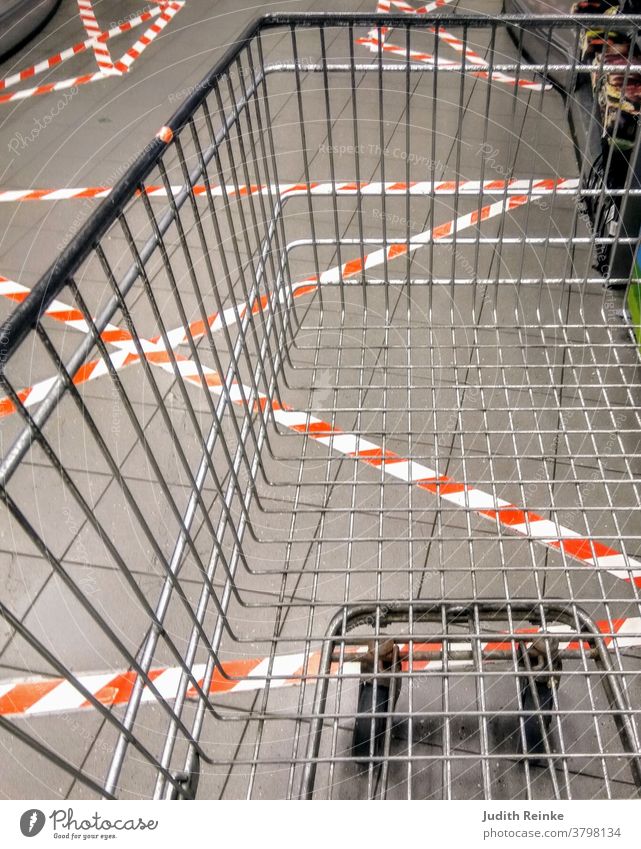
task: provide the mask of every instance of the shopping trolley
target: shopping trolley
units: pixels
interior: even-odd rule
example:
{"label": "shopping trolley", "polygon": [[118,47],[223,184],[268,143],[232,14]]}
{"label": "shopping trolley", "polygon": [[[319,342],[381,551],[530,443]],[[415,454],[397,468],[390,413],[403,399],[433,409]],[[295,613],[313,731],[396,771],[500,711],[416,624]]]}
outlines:
{"label": "shopping trolley", "polygon": [[[607,64],[581,61],[581,34],[598,19],[476,17],[446,13],[438,17],[405,14],[272,16],[251,25],[160,131],[27,298],[24,282],[3,280],[2,293],[21,303],[2,325],[1,488],[3,502],[0,703],[3,793],[21,796],[98,794],[107,797],[556,798],[636,796],[641,782],[641,692],[639,363],[618,290],[628,277],[594,270],[603,248],[637,250],[625,210],[641,193],[631,177],[619,188],[595,182],[569,122],[575,82],[609,72]],[[519,45],[557,26],[567,30],[577,51],[564,62],[529,63]],[[593,223],[615,197],[620,215],[605,236]],[[635,38],[639,21],[623,17],[616,26]]]}

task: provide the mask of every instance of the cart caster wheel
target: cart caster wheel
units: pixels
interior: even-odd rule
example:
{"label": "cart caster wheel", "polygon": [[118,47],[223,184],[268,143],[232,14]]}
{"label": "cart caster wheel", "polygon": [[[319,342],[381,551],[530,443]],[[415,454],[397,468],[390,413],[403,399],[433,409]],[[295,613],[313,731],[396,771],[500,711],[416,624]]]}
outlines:
{"label": "cart caster wheel", "polygon": [[[390,709],[390,688],[379,682],[376,689],[376,706],[374,706],[374,685],[372,681],[366,681],[359,684],[358,704],[357,713],[366,715],[356,717],[352,741],[352,755],[358,765],[369,766],[371,756],[375,758],[380,757],[383,745],[386,723],[386,716],[378,716],[372,721],[374,714],[387,713]],[[372,731],[374,735],[373,749],[371,746]]]}
{"label": "cart caster wheel", "polygon": [[551,688],[544,682],[535,682],[533,687],[528,680],[524,678],[521,688],[521,693],[525,717],[523,721],[526,750],[525,754],[534,755],[543,755],[545,751],[545,740],[549,738],[549,732],[551,721],[551,715],[539,715],[539,711],[545,711],[553,709],[553,698]]}
{"label": "cart caster wheel", "polygon": [[520,687],[523,715],[524,747],[524,755],[544,756],[546,751],[546,740],[550,744],[551,714],[545,712],[554,710],[554,690],[558,685],[558,674],[562,668],[562,663],[558,653],[558,641],[554,640],[534,641],[527,651],[524,646],[519,646],[519,670],[529,674],[520,677]]}

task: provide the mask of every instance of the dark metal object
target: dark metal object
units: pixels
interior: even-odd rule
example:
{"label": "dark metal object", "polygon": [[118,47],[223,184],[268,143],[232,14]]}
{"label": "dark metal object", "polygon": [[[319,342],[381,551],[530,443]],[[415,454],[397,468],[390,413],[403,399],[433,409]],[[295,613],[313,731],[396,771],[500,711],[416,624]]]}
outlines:
{"label": "dark metal object", "polygon": [[525,715],[523,719],[524,735],[524,754],[529,755],[542,754],[551,750],[549,736],[553,713],[558,702],[558,687],[561,679],[562,663],[559,651],[558,639],[535,639],[531,644],[519,643],[518,656],[519,669],[527,674],[520,678],[522,707]]}
{"label": "dark metal object", "polygon": [[172,787],[169,796],[170,800],[194,800],[197,795],[201,769],[200,762],[200,758],[195,754],[189,771],[182,770],[175,773],[174,778],[176,783]]}

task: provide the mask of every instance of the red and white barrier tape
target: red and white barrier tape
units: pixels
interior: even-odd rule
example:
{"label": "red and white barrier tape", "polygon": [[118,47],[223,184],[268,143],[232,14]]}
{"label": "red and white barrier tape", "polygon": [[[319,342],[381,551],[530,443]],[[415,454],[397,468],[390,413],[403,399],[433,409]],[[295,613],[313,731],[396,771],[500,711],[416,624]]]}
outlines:
{"label": "red and white barrier tape", "polygon": [[[481,78],[504,83],[533,91],[550,90],[552,86],[514,77],[499,70],[487,71],[488,63],[472,50],[464,46],[462,41],[449,33],[439,29],[436,33],[447,41],[450,45],[464,54],[464,58],[468,63],[483,69],[478,71],[471,71],[471,75]],[[431,54],[406,48],[383,41],[380,46],[382,51],[407,58],[411,61],[421,62],[433,66],[439,67],[463,70],[464,66],[456,62],[438,57],[438,60]],[[375,36],[367,36],[369,37],[356,39],[356,43],[367,47],[374,53],[378,53],[379,47],[379,39]]]}
{"label": "red and white barrier tape", "polygon": [[77,87],[108,78],[117,74],[114,69],[108,73],[103,71],[99,71],[61,80],[55,83],[50,83],[41,85],[28,89],[22,90],[7,94],[0,95],[0,103],[12,102],[22,100],[34,96],[39,96],[55,92],[62,91]]}
{"label": "red and white barrier tape", "polygon": [[[347,262],[321,273],[319,277],[311,276],[303,280],[299,285],[303,286],[310,283],[334,283],[359,274],[374,267],[382,265],[395,258],[413,252],[431,242],[449,238],[465,228],[477,226],[482,222],[525,205],[536,196],[532,193],[525,195],[511,195],[462,215],[457,218],[413,236],[406,243],[392,244]],[[545,184],[554,184],[558,181],[546,181]]]}
{"label": "red and white barrier tape", "polygon": [[[81,311],[58,300],[55,298],[43,314],[72,328],[85,333],[91,333],[90,328]],[[31,291],[28,287],[0,275],[0,295],[19,304],[25,300]],[[108,323],[101,335],[104,342],[113,344],[125,342],[130,343],[134,340],[129,332]],[[144,350],[157,351],[158,346],[157,342],[141,339],[141,344]]]}
{"label": "red and white barrier tape", "polygon": [[[201,371],[208,391],[217,391],[220,395],[222,382],[217,372],[204,364],[200,364],[200,371],[194,361],[177,353],[172,353],[179,372],[183,379],[199,387],[203,385],[200,375]],[[120,334],[125,337],[121,340],[114,338],[109,339],[110,343],[120,350],[109,354],[109,363],[114,370],[119,371],[142,360],[127,332],[114,327],[113,335]],[[163,344],[141,338],[140,342],[145,352],[144,357],[149,363],[175,376],[171,356]],[[16,393],[24,406],[28,408],[42,402],[57,380],[56,376],[38,382]],[[101,358],[84,363],[72,377],[73,385],[78,386],[104,376],[110,373],[108,364]],[[0,418],[16,412],[16,406],[9,397],[0,399]],[[233,402],[242,402],[242,394],[237,386],[231,390],[231,397]],[[75,316],[69,324],[81,330],[81,321]]]}
{"label": "red and white barrier tape", "polygon": [[[391,4],[403,12],[408,14],[427,15],[455,1],[453,0],[436,0],[418,8],[415,8],[403,0],[391,0]],[[387,11],[390,12],[390,0],[387,0]],[[381,6],[386,0],[382,0]]]}
{"label": "red and white barrier tape", "polygon": [[[427,15],[453,2],[453,0],[436,0],[419,8],[415,8],[403,0],[378,0],[376,11],[377,14],[390,14],[392,5],[405,14],[422,15]],[[383,27],[380,31],[384,41],[391,28]],[[369,33],[378,33],[380,30],[374,30]]]}
{"label": "red and white barrier tape", "polygon": [[[209,696],[295,686],[319,674],[320,652],[316,651],[306,655],[302,652],[268,657],[227,661],[215,668],[209,688]],[[63,678],[36,678],[0,682],[0,717],[26,718],[49,714],[65,713],[93,707],[72,683]],[[137,675],[133,671],[79,674],[77,680],[96,700],[107,707],[126,705],[130,701]],[[596,623],[607,646],[612,648],[615,641],[619,649],[641,646],[641,618],[630,618]],[[149,676],[161,696],[168,700],[175,698],[177,687],[183,672],[179,666],[150,669]],[[347,647],[343,664],[332,663],[331,674],[359,675],[361,665],[358,658],[367,649]],[[561,650],[580,651],[580,643],[566,625],[553,624],[544,633],[559,635]],[[441,642],[415,643],[401,646],[402,670],[407,673],[412,652],[443,650]],[[515,651],[515,643],[507,637],[504,641],[495,639],[481,643],[480,650],[489,660],[495,651]],[[435,672],[444,670],[443,660],[412,660],[412,673],[430,670]],[[448,651],[470,651],[473,647],[471,641],[448,636]],[[449,658],[446,669],[474,667],[474,660]],[[206,667],[203,662],[192,667],[191,672],[202,689]],[[157,696],[145,687],[141,699],[143,703],[156,701]],[[541,633],[537,628],[518,630],[517,634]],[[196,693],[193,687],[187,690],[187,697],[194,697]]]}
{"label": "red and white barrier tape", "polygon": [[281,424],[304,435],[309,436],[333,451],[379,468],[391,477],[437,495],[440,499],[475,513],[503,530],[532,540],[559,552],[585,565],[606,571],[621,580],[641,588],[641,562],[599,541],[576,532],[558,523],[473,486],[463,484],[424,465],[402,457],[354,434],[346,433],[307,413],[278,408],[272,404],[275,420]]}
{"label": "red and white barrier tape", "polygon": [[[429,243],[450,237],[461,230],[526,204],[536,196],[533,190],[526,195],[508,196],[415,236],[406,244],[393,244],[325,271],[319,277],[311,276],[294,285],[291,290],[294,298],[314,292],[319,285],[340,282],[401,255],[412,252]],[[124,358],[111,355],[111,364],[123,368],[140,360],[132,336],[126,331],[109,324],[101,337],[127,354]],[[242,303],[206,317],[213,333],[224,325],[230,326],[236,322],[236,314],[241,321],[249,309],[255,314],[269,304],[268,296],[263,295],[250,305]],[[90,331],[80,311],[57,300],[45,311],[45,315],[83,332]],[[141,340],[141,344],[150,363],[172,372],[171,360],[162,340]],[[46,379],[18,392],[18,396],[26,408],[41,402],[55,381],[56,377]],[[107,366],[101,358],[86,363],[73,377],[74,385],[80,385],[108,373]],[[5,278],[0,278],[0,294],[14,301],[23,301],[29,291],[27,287]],[[193,382],[200,383],[195,363],[176,354],[175,358],[180,363],[192,363],[180,366],[181,375]],[[528,182],[530,188],[551,193],[567,181],[541,180],[533,183]],[[173,349],[187,341],[187,332],[183,326],[168,332],[169,342]],[[0,417],[16,413],[16,406],[10,398],[0,399]],[[197,338],[206,332],[203,320],[198,320],[188,325],[193,337]],[[203,366],[204,374],[210,372]]]}
{"label": "red and white barrier tape", "polygon": [[71,46],[48,58],[0,80],[0,90],[6,89],[20,82],[33,77],[60,64],[92,47],[93,43],[97,41],[104,42],[120,34],[131,30],[161,13],[163,7],[157,6],[116,26],[94,38],[88,38]]}
{"label": "red and white barrier tape", "polygon": [[105,42],[100,40],[102,31],[97,22],[92,5],[91,0],[77,0],[79,14],[86,32],[91,40],[91,49],[93,50],[98,66],[101,71],[109,71],[113,68],[113,64],[110,52]]}
{"label": "red and white barrier tape", "polygon": [[[0,103],[11,102],[34,96],[38,96],[77,87],[124,73],[130,70],[132,64],[184,6],[186,0],[175,0],[158,6],[158,21],[150,26],[139,40],[117,60],[113,62],[113,66],[93,73],[85,74],[13,92],[0,95]],[[38,66],[43,71],[46,62],[48,68],[58,63],[49,59],[8,79],[16,81],[16,76],[23,79],[34,74],[27,73]],[[81,43],[83,51],[97,42],[101,43],[106,39],[96,37]],[[133,23],[128,26],[118,26],[116,34],[133,28]],[[63,52],[66,59],[75,54],[70,52],[74,48],[70,48]],[[149,13],[139,18],[148,20],[153,16]]]}
{"label": "red and white barrier tape", "polygon": [[[579,179],[546,180],[526,179],[505,180],[469,180],[457,181],[453,180],[401,182],[319,182],[272,185],[256,184],[238,186],[238,192],[232,184],[222,187],[218,185],[210,186],[211,197],[245,197],[253,195],[274,196],[330,196],[337,195],[356,196],[405,195],[420,196],[441,195],[515,194],[530,193],[536,196],[551,193],[566,195],[575,194],[579,187]],[[22,189],[0,190],[0,203],[40,201],[56,202],[63,200],[88,199],[104,199],[113,191],[112,187],[97,186],[93,187],[71,187],[59,189]],[[152,198],[167,198],[168,192],[164,186],[153,185],[145,187],[145,194]],[[197,184],[192,187],[194,196],[204,196],[208,193],[207,185]],[[170,192],[174,197],[184,190],[184,185],[171,185]]]}
{"label": "red and white barrier tape", "polygon": [[[401,56],[415,62],[421,62],[434,66],[436,60],[436,66],[440,68],[462,69],[461,64],[454,60],[449,60],[439,57],[437,61],[432,54],[411,49],[408,51],[406,48],[385,42],[381,44],[381,51],[388,53]],[[366,38],[355,39],[357,44],[370,48],[373,53],[378,53],[378,39],[369,36]],[[488,73],[478,72],[472,72],[473,76],[488,78]]]}
{"label": "red and white barrier tape", "polygon": [[[478,72],[472,72],[474,76],[508,84],[532,91],[550,90],[553,86],[517,78],[496,70],[488,72],[489,63],[461,39],[439,26],[426,28],[428,32],[434,34],[454,50],[462,55],[467,63],[484,69]],[[400,55],[410,60],[421,62],[434,66],[435,60],[432,54],[410,50],[409,54],[405,47],[385,43],[391,28],[371,29],[367,37],[356,39],[356,43],[366,46],[374,53],[379,52],[379,46],[382,51]],[[389,13],[391,4],[395,6],[404,14],[423,15],[435,10],[427,6],[416,9],[407,3],[394,0],[379,0],[377,7],[378,13]],[[462,66],[439,57],[436,63],[437,67],[464,68]]]}
{"label": "red and white barrier tape", "polygon": [[[440,39],[444,41],[453,49],[457,52],[463,55],[464,59],[470,64],[485,68],[489,68],[489,63],[479,54],[466,45],[465,42],[442,28],[432,28],[432,32],[436,33]],[[552,85],[539,83],[511,76],[495,70],[485,75],[489,79],[515,85],[522,88],[534,91],[548,90],[552,90]]]}
{"label": "red and white barrier tape", "polygon": [[114,63],[115,67],[122,73],[129,71],[132,65],[140,56],[153,40],[157,37],[184,5],[184,0],[176,0],[163,5],[161,14],[158,17],[156,22],[151,25],[134,45],[125,52],[121,58]]}

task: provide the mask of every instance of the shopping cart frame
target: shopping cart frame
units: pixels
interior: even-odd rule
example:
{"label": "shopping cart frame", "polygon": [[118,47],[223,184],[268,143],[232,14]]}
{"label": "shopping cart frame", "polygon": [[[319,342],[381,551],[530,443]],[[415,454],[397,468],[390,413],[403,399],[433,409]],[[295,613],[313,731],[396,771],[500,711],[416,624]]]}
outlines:
{"label": "shopping cart frame", "polygon": [[[8,364],[54,300],[68,287],[78,300],[82,296],[73,281],[82,265],[114,224],[149,176],[162,162],[167,149],[189,125],[192,116],[248,45],[262,33],[281,27],[289,30],[334,27],[396,27],[407,33],[432,25],[480,28],[497,25],[492,17],[447,15],[421,20],[399,15],[270,15],[252,23],[173,116],[155,140],[149,144],[128,172],[30,294],[0,329],[2,382],[8,394],[19,402],[12,386],[4,377]],[[68,378],[86,359],[92,349],[97,346],[103,355],[105,351],[100,335],[116,312],[123,309],[124,298],[140,277],[140,269],[132,265],[131,272],[120,286],[121,298],[115,297],[94,320],[86,307],[82,310],[92,326],[85,343],[79,347],[35,414],[26,417],[27,425],[3,460],[0,470],[3,498],[7,484],[64,395],[70,390]],[[380,73],[380,69],[370,64],[340,65],[333,67],[326,62],[312,63],[294,61],[263,66],[253,79],[246,98],[235,105],[242,110],[268,75],[296,70],[312,73],[344,73],[352,68],[369,73]],[[499,26],[543,28],[557,26],[596,25],[600,19],[588,16],[570,20],[562,16],[525,17],[513,16],[499,19]],[[204,167],[199,165],[189,173],[188,186],[174,198],[159,224],[160,237],[176,221],[182,207],[193,199],[192,187],[203,175]],[[115,792],[118,774],[131,739],[124,733],[104,792],[109,795]],[[285,246],[280,265],[279,285],[284,287],[284,273],[293,249],[311,244],[300,240]],[[153,654],[151,643],[138,668],[141,683],[152,685],[147,677]],[[275,197],[269,197],[274,209],[272,238],[288,200]],[[164,764],[161,777],[178,792],[185,786]],[[140,252],[144,262],[160,245],[159,235],[153,235]],[[193,735],[190,759],[193,764],[199,757],[206,761],[207,755]],[[402,74],[425,73],[425,67],[407,62],[394,72]],[[223,631],[230,623],[219,626],[211,643],[212,655],[216,654]],[[518,62],[493,65],[495,71],[518,72]],[[279,338],[284,342],[293,335],[291,324],[282,323]],[[615,240],[622,245],[634,245],[638,241],[618,233]],[[217,422],[230,403],[227,395],[217,409]],[[310,793],[311,765],[306,771],[304,794]],[[624,18],[620,26],[639,27],[636,19]],[[385,233],[379,243],[404,243],[404,238],[388,239]],[[528,66],[528,71],[546,73],[550,66]],[[264,422],[257,443],[269,440]],[[74,684],[74,675],[61,666],[61,674]],[[210,674],[214,666],[224,675],[224,669],[217,658],[210,666]],[[134,708],[125,722],[125,728],[134,722],[136,713]],[[183,539],[175,557],[179,560],[188,540]],[[233,569],[229,574],[232,586],[226,597],[227,605],[233,592]],[[271,312],[266,323],[269,330],[277,320]],[[189,530],[192,517],[188,510],[183,525]],[[622,191],[626,199],[636,197],[633,189]],[[269,235],[263,243],[266,253],[272,245]],[[627,708],[621,706],[615,692],[614,700],[624,715]],[[320,693],[327,682],[326,677],[319,680]],[[201,692],[202,704],[213,709]],[[463,65],[465,71],[474,71],[474,66]],[[237,116],[233,113],[228,121],[233,124]],[[585,67],[575,66],[576,71],[588,71]],[[258,291],[250,290],[249,297],[255,297]],[[0,716],[3,727],[11,727]],[[18,621],[10,621],[20,631]],[[8,619],[11,611],[3,609]],[[217,151],[214,143],[211,156]]]}

